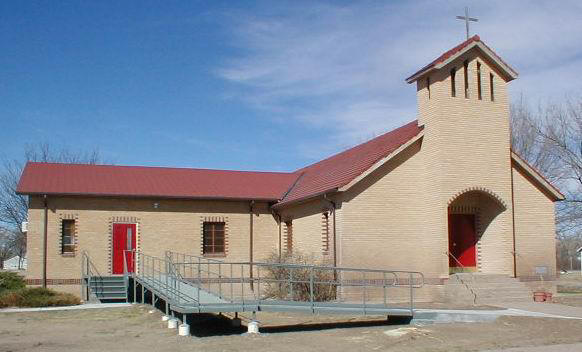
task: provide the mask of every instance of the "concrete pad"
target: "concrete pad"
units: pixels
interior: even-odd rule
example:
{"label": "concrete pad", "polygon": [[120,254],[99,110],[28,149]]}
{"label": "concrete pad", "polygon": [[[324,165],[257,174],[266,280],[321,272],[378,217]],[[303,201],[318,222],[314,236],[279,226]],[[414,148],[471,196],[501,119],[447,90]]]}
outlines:
{"label": "concrete pad", "polygon": [[115,308],[131,307],[133,305],[129,303],[96,303],[94,304],[84,304],[71,306],[51,307],[29,308],[10,308],[0,309],[0,313],[25,312],[32,312],[55,311],[75,310],[92,309]]}
{"label": "concrete pad", "polygon": [[547,314],[557,316],[573,318],[578,318],[582,319],[582,307],[574,307],[555,303],[535,302],[501,302],[496,305],[498,306],[510,309]]}

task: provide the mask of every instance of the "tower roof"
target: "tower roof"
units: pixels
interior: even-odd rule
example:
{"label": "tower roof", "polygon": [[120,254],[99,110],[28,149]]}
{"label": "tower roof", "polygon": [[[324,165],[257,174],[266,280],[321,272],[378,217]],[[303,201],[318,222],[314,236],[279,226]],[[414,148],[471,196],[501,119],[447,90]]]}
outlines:
{"label": "tower roof", "polygon": [[515,79],[518,75],[517,71],[510,66],[498,55],[482,41],[478,35],[474,36],[445,52],[437,58],[406,79],[406,83],[413,83],[426,74],[432,71],[443,67],[463,54],[476,47],[500,70],[508,81]]}

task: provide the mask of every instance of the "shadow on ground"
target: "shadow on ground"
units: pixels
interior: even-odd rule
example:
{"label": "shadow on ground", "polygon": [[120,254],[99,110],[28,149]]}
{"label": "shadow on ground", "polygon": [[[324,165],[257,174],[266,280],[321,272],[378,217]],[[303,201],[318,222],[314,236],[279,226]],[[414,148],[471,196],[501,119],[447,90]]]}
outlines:
{"label": "shadow on ground", "polygon": [[[260,332],[270,334],[294,332],[304,332],[337,329],[342,329],[383,326],[406,325],[411,321],[410,317],[390,317],[390,319],[384,320],[379,320],[344,322],[305,323],[278,325],[273,326],[265,325],[260,325]],[[247,332],[247,328],[244,324],[239,327],[232,326],[232,321],[229,317],[222,315],[204,314],[188,315],[188,322],[192,336],[197,337],[208,337],[234,335],[239,335]]]}

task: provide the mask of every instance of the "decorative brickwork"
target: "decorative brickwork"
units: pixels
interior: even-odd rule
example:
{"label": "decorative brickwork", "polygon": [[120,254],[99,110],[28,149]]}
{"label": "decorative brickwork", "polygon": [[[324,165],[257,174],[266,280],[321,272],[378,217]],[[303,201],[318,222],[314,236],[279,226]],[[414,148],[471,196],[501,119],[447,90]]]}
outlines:
{"label": "decorative brickwork", "polygon": [[[79,218],[78,214],[63,213],[59,213],[58,216],[58,223],[57,221],[58,226],[57,230],[58,236],[58,255],[65,257],[75,257],[77,253],[78,249],[79,227]],[[75,223],[74,230],[73,240],[74,248],[72,252],[63,252],[63,220],[74,220]]]}
{"label": "decorative brickwork", "polygon": [[291,253],[293,249],[293,224],[291,220],[285,222],[285,224],[283,236],[283,247],[286,253]]}
{"label": "decorative brickwork", "polygon": [[[200,255],[219,257],[225,257],[228,255],[229,247],[228,242],[229,244],[229,222],[228,216],[200,216],[200,245],[199,250]],[[222,222],[225,224],[224,227],[225,237],[224,242],[225,244],[224,255],[213,254],[209,255],[210,254],[204,254],[204,222]]]}
{"label": "decorative brickwork", "polygon": [[[47,285],[81,285],[82,281],[81,279],[73,278],[69,279],[47,279]],[[32,279],[28,278],[30,279],[26,279],[26,284],[35,286],[37,285],[41,285],[43,284],[42,279]]]}
{"label": "decorative brickwork", "polygon": [[[113,270],[112,255],[113,257],[113,225],[117,223],[124,224],[136,224],[136,251],[141,251],[140,220],[138,217],[124,216],[115,216],[109,218],[108,223],[108,245],[107,249],[108,253],[108,261],[107,265],[109,274],[112,274]],[[139,263],[136,262],[135,264],[136,272],[139,267]]]}
{"label": "decorative brickwork", "polygon": [[322,249],[322,253],[323,255],[327,255],[329,254],[330,244],[330,228],[329,219],[330,213],[326,211],[324,211],[321,216],[322,220],[321,229],[322,238],[321,239]]}

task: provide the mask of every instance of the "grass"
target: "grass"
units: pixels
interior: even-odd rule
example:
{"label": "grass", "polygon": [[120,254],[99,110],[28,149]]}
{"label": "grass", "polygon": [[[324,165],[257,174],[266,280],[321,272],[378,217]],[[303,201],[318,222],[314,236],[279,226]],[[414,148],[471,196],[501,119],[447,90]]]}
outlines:
{"label": "grass", "polygon": [[24,279],[16,273],[8,272],[0,272],[0,308],[13,307],[45,307],[56,306],[77,305],[81,303],[79,298],[74,295],[66,293],[61,293],[50,289],[38,287],[34,288],[26,287]]}

